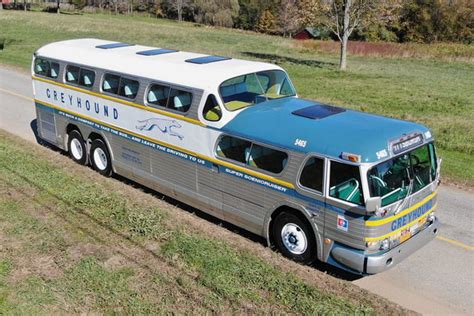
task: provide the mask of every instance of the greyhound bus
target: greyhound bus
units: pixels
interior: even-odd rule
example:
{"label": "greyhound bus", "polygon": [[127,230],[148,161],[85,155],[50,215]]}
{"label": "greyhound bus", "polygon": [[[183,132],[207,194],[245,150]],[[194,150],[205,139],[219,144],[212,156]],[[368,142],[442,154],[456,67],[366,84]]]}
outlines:
{"label": "greyhound bus", "polygon": [[89,165],[100,174],[109,176],[115,173],[183,202],[265,238],[270,246],[295,261],[306,264],[319,260],[356,274],[375,274],[389,269],[434,238],[439,228],[439,221],[435,215],[437,190],[440,173],[440,161],[437,157],[432,133],[423,125],[384,117],[299,98],[287,73],[277,65],[218,56],[94,39],[77,39],[48,44],[35,52],[32,65],[32,77],[39,137],[69,153],[72,160],[83,165]]}

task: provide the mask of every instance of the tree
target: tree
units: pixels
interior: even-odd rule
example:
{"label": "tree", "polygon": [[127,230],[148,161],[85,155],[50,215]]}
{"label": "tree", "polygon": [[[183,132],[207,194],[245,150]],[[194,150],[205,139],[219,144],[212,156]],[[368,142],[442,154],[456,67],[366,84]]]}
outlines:
{"label": "tree", "polygon": [[183,10],[190,5],[191,0],[171,0],[167,1],[167,4],[170,8],[172,10],[177,13],[178,21],[182,21],[183,19]]}
{"label": "tree", "polygon": [[323,0],[321,10],[324,15],[323,23],[336,35],[340,42],[340,57],[339,66],[340,70],[345,70],[347,67],[347,50],[348,40],[353,31],[364,23],[370,21],[370,17],[376,12],[381,2],[377,0]]}
{"label": "tree", "polygon": [[261,15],[258,22],[256,26],[256,31],[257,31],[262,33],[271,34],[275,33],[276,29],[276,21],[275,17],[269,10],[265,10]]}
{"label": "tree", "polygon": [[298,12],[299,12],[296,0],[281,0],[280,7],[280,11],[278,15],[278,19],[279,31],[285,36],[291,37],[297,31],[300,26],[300,22],[298,16]]}
{"label": "tree", "polygon": [[193,0],[194,18],[196,22],[201,23],[208,24],[216,26],[228,27],[232,27],[234,19],[238,16],[239,10],[239,5],[238,0]]}

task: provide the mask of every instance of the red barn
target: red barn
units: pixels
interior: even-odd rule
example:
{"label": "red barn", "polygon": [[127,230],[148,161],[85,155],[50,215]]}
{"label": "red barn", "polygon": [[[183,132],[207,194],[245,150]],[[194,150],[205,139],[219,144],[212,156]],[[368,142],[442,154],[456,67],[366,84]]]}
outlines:
{"label": "red barn", "polygon": [[313,28],[311,27],[307,27],[302,30],[296,33],[293,37],[294,39],[301,40],[313,39],[318,37],[318,32]]}

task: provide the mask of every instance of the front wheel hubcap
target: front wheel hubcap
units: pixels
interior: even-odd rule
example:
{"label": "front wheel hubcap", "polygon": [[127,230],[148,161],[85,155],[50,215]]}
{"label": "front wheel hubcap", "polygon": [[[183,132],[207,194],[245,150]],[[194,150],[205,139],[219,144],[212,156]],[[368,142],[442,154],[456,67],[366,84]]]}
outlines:
{"label": "front wheel hubcap", "polygon": [[76,160],[81,160],[83,156],[83,149],[81,143],[77,138],[73,138],[71,141],[71,147],[70,149],[73,156]]}
{"label": "front wheel hubcap", "polygon": [[303,230],[297,225],[293,223],[288,223],[282,228],[281,235],[282,240],[284,245],[286,249],[292,253],[292,254],[299,255],[303,254],[306,250],[308,245],[307,238]]}

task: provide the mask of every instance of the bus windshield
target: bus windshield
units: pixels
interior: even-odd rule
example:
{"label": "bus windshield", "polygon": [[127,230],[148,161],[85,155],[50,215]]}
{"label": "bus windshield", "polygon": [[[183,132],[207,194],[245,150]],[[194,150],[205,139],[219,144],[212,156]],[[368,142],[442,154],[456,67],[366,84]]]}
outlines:
{"label": "bus windshield", "polygon": [[381,196],[382,200],[382,206],[388,205],[404,198],[410,194],[419,191],[433,181],[436,177],[437,164],[436,159],[434,145],[431,143],[420,147],[408,153],[395,157],[376,166],[370,169],[368,173],[368,182],[371,197]]}
{"label": "bus windshield", "polygon": [[240,109],[262,102],[272,99],[276,99],[284,97],[295,96],[296,93],[294,88],[286,73],[280,70],[269,70],[240,76],[224,81],[220,86],[219,90],[225,106],[227,110],[232,111]]}

